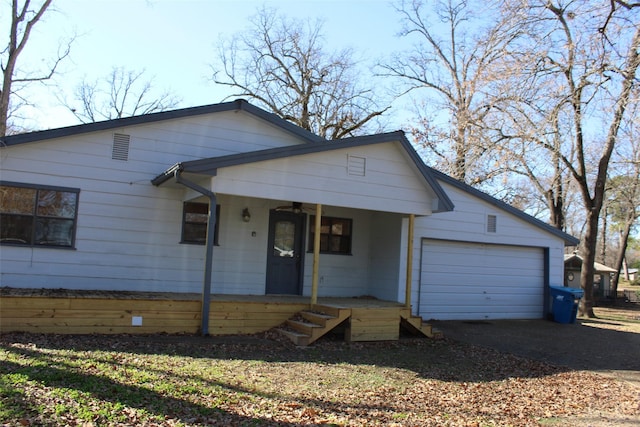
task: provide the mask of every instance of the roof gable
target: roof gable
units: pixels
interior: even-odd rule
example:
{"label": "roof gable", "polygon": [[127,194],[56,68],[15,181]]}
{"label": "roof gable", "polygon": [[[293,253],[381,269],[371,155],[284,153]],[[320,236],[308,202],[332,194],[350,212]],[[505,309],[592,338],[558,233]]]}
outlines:
{"label": "roof gable", "polygon": [[146,124],[163,121],[227,111],[242,110],[299,137],[308,142],[326,141],[324,139],[271,113],[254,106],[242,99],[229,102],[174,110],[104,121],[20,134],[6,136],[0,139],[5,146],[9,146],[34,142],[40,142],[50,139],[72,136],[87,133],[121,128],[127,126]]}
{"label": "roof gable", "polygon": [[436,212],[449,211],[453,209],[453,204],[442,188],[434,178],[431,169],[426,167],[402,132],[394,132],[358,137],[346,138],[338,140],[316,142],[312,144],[304,144],[295,146],[274,148],[247,153],[238,154],[184,162],[176,164],[152,180],[153,185],[160,185],[173,177],[176,172],[182,172],[215,176],[220,168],[224,168],[280,159],[286,159],[301,156],[378,144],[394,142],[398,143],[407,156],[410,163],[418,172],[420,176],[432,190],[438,201],[438,206],[432,211]]}
{"label": "roof gable", "polygon": [[[574,253],[575,254],[564,254],[564,262],[566,266],[570,266],[576,268],[581,268],[583,262],[583,258],[579,255]],[[616,271],[615,269],[607,266],[598,262],[594,262],[594,271],[597,273],[615,273]]]}

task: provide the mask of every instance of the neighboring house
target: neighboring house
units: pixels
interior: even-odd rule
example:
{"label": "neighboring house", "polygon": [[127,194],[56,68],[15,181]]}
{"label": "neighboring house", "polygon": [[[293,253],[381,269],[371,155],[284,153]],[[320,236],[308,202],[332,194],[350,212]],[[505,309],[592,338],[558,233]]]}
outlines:
{"label": "neighboring house", "polygon": [[[76,294],[53,308],[45,294],[38,297],[43,310],[19,311],[37,300],[16,300],[5,292],[0,303],[4,328],[50,331],[121,332],[155,332],[248,333],[268,329],[300,309],[327,297],[352,298],[345,301],[388,301],[404,307],[403,318],[450,319],[544,318],[548,286],[562,282],[564,245],[576,245],[578,240],[481,192],[425,166],[401,131],[327,141],[242,100],[231,102],[4,137],[1,155],[1,209],[0,287],[118,292],[112,305],[100,292],[81,300]],[[379,312],[371,311],[347,324],[351,340],[386,339],[397,335],[398,319],[384,332]],[[62,312],[91,319],[73,329],[71,321],[54,322]],[[95,320],[92,310],[101,310],[100,318],[117,317],[118,321]],[[190,298],[202,308],[194,313]]]}
{"label": "neighboring house", "polygon": [[[616,273],[616,270],[600,263],[594,261],[594,288],[593,293],[595,298],[611,297],[611,278],[612,274]],[[579,289],[581,288],[580,277],[582,267],[583,259],[580,255],[574,253],[572,254],[565,254],[564,258],[565,272],[565,286]]]}

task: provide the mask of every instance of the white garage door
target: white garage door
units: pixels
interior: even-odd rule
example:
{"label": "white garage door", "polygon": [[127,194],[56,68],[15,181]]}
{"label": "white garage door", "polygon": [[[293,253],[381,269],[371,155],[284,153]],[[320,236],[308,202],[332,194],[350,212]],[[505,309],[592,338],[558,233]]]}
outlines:
{"label": "white garage door", "polygon": [[419,314],[425,319],[454,320],[513,319],[534,319],[543,317],[544,267],[544,249],[538,248],[445,241],[424,239],[422,243],[422,256],[420,281]]}

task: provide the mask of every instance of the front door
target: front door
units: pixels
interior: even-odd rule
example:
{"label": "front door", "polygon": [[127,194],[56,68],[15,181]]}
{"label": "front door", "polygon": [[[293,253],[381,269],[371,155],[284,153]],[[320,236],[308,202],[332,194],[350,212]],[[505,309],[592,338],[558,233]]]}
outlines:
{"label": "front door", "polygon": [[291,212],[273,210],[270,212],[268,246],[266,294],[289,294],[302,295],[303,255],[303,243],[305,219],[305,215]]}

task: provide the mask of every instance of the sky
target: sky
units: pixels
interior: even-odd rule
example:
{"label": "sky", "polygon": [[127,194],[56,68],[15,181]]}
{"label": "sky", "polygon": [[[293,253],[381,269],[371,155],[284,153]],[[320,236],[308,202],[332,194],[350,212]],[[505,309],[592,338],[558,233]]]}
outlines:
{"label": "sky", "polygon": [[[217,58],[216,45],[220,37],[228,37],[248,27],[248,19],[263,5],[274,7],[289,17],[323,19],[327,51],[351,47],[362,57],[372,60],[389,54],[407,42],[396,37],[400,25],[399,16],[393,9],[389,0],[181,0],[54,0],[53,7],[36,27],[20,60],[20,69],[33,69],[51,59],[62,42],[77,33],[77,39],[73,42],[70,58],[63,63],[56,76],[47,86],[35,85],[28,91],[29,100],[38,106],[21,110],[24,126],[33,129],[45,129],[77,124],[78,120],[59,101],[61,93],[71,98],[75,88],[84,79],[91,81],[105,76],[116,66],[138,71],[145,70],[145,78],[152,79],[159,91],[170,91],[182,99],[181,108],[220,102],[230,93],[228,88],[217,86],[211,82],[211,65]],[[9,8],[9,2],[4,0],[0,8]]]}

